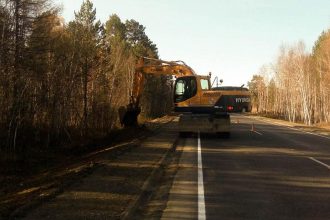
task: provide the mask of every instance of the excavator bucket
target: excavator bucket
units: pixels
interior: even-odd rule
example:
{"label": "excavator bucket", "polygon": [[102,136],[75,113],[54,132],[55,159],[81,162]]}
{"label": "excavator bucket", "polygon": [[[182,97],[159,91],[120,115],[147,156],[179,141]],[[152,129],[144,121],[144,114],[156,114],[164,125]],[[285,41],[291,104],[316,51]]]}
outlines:
{"label": "excavator bucket", "polygon": [[130,104],[125,107],[126,106],[122,106],[118,109],[120,121],[121,123],[124,127],[129,127],[138,126],[138,120],[137,120],[139,113],[140,115],[141,109],[138,107],[134,107],[134,105]]}

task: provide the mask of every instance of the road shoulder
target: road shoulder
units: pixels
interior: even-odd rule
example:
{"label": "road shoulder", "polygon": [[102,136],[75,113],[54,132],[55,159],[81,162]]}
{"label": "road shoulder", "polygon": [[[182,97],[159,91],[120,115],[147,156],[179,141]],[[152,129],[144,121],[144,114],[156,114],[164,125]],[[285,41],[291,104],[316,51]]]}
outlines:
{"label": "road shoulder", "polygon": [[[111,153],[106,151],[95,157],[91,162],[82,164],[88,167],[87,169],[75,171],[80,174],[69,184],[62,185],[61,189],[53,193],[53,196],[46,199],[41,199],[36,204],[17,209],[9,218],[42,219],[105,219],[105,217],[113,219],[121,219],[125,216],[129,216],[138,200],[143,196],[153,178],[149,176],[157,174],[157,170],[160,169],[165,160],[166,156],[173,149],[175,141],[177,137],[177,133],[166,129],[171,126],[171,119],[160,120],[160,126],[153,127],[155,134],[140,142],[131,143],[130,146],[121,152]],[[42,193],[38,191],[40,199],[42,197]]]}
{"label": "road shoulder", "polygon": [[299,123],[295,123],[283,120],[270,118],[262,116],[256,115],[245,115],[250,118],[268,123],[279,126],[282,126],[297,130],[308,133],[319,135],[329,138],[330,138],[330,129],[325,128],[321,127],[314,126],[310,126],[303,124]]}

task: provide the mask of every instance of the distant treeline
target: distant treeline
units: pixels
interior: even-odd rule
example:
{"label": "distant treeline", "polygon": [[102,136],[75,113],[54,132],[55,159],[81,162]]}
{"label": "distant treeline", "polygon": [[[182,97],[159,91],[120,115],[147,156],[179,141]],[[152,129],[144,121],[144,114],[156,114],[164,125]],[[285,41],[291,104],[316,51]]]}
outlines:
{"label": "distant treeline", "polygon": [[[128,104],[131,91],[135,64],[138,56],[144,56],[158,58],[158,51],[156,46],[148,37],[145,32],[145,27],[134,20],[121,21],[117,15],[111,15],[107,21],[103,24],[96,19],[96,10],[90,0],[85,0],[79,11],[75,13],[75,19],[66,24],[59,14],[59,10],[47,0],[0,0],[0,152],[7,152],[18,153],[26,151],[32,145],[47,147],[73,142],[76,138],[101,137],[108,134],[119,125],[117,111],[119,106]],[[149,76],[145,82],[142,104],[144,117],[157,117],[168,111],[171,107],[171,83],[167,77],[155,77]]]}
{"label": "distant treeline", "polygon": [[249,82],[249,86],[254,96],[254,105],[258,112],[265,113],[277,117],[281,117],[293,122],[299,121],[309,125],[330,122],[330,31],[328,30],[320,35],[313,48],[312,53],[307,53],[303,41],[291,46],[281,46],[279,54],[275,63],[263,66],[258,74],[253,76],[253,79]]}

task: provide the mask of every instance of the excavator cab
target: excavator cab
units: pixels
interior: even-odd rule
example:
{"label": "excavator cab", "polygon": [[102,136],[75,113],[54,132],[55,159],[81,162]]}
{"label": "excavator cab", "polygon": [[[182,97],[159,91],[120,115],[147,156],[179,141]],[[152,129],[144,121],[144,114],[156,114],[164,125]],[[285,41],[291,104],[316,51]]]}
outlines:
{"label": "excavator cab", "polygon": [[206,92],[210,91],[210,76],[193,75],[191,76],[182,76],[177,78],[175,82],[174,89],[174,100],[173,98],[174,106],[174,112],[202,112],[209,108],[213,109],[208,100],[204,100],[203,96]]}
{"label": "excavator cab", "polygon": [[197,81],[195,76],[184,76],[186,77],[181,77],[177,78],[175,83],[174,98],[174,103],[177,103],[185,101],[197,95]]}

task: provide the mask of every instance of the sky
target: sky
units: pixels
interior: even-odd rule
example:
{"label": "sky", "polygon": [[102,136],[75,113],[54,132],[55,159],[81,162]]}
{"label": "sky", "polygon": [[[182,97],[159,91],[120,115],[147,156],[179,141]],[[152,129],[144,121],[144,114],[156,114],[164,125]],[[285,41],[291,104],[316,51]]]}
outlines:
{"label": "sky", "polygon": [[[97,12],[97,18],[104,22],[113,14],[117,14],[122,20],[133,19],[146,27],[146,34],[158,47],[160,58],[164,60],[182,60],[194,69],[196,73],[204,75],[212,71],[212,77],[217,76],[224,81],[223,85],[239,86],[248,82],[258,72],[262,65],[276,62],[280,45],[291,45],[300,41],[305,42],[307,51],[311,51],[314,43],[323,30],[327,30],[330,26],[330,0],[324,0],[188,0],[92,0]],[[74,12],[79,10],[83,0],[53,0],[57,4],[62,5],[63,9],[62,14],[66,22],[74,19]]]}

